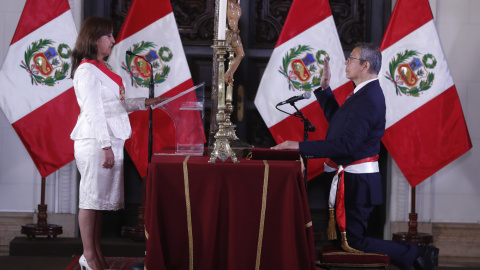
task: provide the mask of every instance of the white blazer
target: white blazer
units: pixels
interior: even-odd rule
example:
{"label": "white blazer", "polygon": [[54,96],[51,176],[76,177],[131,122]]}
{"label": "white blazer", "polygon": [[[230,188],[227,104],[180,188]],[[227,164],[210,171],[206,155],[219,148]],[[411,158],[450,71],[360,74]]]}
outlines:
{"label": "white blazer", "polygon": [[83,63],[77,69],[73,81],[75,92],[80,109],[80,113],[76,124],[70,136],[72,140],[76,140],[90,138],[96,139],[102,148],[111,146],[111,137],[125,140],[131,137],[131,128],[128,116],[128,112],[139,110],[146,110],[144,97],[139,98],[127,99],[123,101],[120,100],[119,86],[109,77],[93,64],[87,63]]}

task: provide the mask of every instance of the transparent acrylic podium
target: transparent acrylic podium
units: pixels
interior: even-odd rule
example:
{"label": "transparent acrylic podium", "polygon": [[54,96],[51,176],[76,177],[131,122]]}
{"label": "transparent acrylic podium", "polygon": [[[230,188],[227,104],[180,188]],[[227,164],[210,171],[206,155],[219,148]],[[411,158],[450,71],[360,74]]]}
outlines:
{"label": "transparent acrylic podium", "polygon": [[154,155],[196,155],[201,156],[204,152],[205,133],[204,132],[204,83],[201,83],[172,97],[167,100],[151,107],[154,109],[159,108],[169,115],[173,122],[175,127],[175,146],[169,147],[166,148],[154,153]]}

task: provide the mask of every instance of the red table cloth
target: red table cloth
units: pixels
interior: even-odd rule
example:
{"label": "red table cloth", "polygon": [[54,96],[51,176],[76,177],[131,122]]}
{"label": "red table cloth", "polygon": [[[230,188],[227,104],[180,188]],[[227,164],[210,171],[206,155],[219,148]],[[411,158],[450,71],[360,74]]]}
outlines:
{"label": "red table cloth", "polygon": [[145,265],[147,270],[178,269],[220,270],[273,269],[315,269],[315,258],[312,223],[299,161],[248,160],[239,158],[240,163],[224,162],[208,163],[209,157],[189,156],[168,156],[154,155],[149,165],[146,186],[145,220],[146,238],[146,254]]}

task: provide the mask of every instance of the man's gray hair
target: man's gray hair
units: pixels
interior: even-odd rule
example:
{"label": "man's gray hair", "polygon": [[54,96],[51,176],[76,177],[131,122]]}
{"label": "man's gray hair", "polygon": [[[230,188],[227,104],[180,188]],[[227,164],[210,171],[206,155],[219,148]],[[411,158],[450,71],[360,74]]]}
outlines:
{"label": "man's gray hair", "polygon": [[360,48],[360,58],[364,61],[368,61],[370,64],[370,68],[369,72],[372,74],[378,74],[381,68],[382,58],[381,52],[378,46],[374,44],[370,43],[358,43],[355,46],[356,48]]}

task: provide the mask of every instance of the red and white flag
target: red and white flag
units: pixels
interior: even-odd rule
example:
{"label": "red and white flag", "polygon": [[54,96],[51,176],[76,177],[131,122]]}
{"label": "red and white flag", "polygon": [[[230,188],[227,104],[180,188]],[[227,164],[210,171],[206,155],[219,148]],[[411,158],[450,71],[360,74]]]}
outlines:
{"label": "red and white flag", "polygon": [[41,176],[46,177],[74,159],[73,150],[73,142],[70,138],[70,134],[74,127],[79,113],[79,109],[76,99],[70,74],[71,63],[70,58],[77,36],[74,20],[67,0],[47,0],[43,1],[27,0],[0,72],[0,106],[29,153]]}
{"label": "red and white flag", "polygon": [[[155,97],[160,95],[172,97],[193,87],[193,83],[170,2],[169,0],[134,0],[131,5],[108,61],[116,73],[122,77],[126,85],[126,98],[143,97],[149,97],[149,89],[150,75],[153,71],[155,85]],[[148,111],[137,111],[129,115],[132,128],[132,138],[126,141],[125,146],[141,176],[145,177],[147,172],[148,158],[148,147],[149,115]],[[154,109],[153,114],[153,153],[166,147],[175,146],[175,127],[171,117],[160,109]],[[183,127],[201,127],[192,129],[194,134],[186,131],[185,136],[200,136],[204,138],[203,128],[200,117],[182,118]],[[136,56],[126,55],[126,51],[130,51],[134,54],[142,56],[152,64],[154,70],[147,64]],[[196,100],[195,92],[191,92],[183,97],[192,101]],[[178,112],[178,108],[174,108],[173,113]]]}
{"label": "red and white flag", "polygon": [[[339,103],[343,104],[346,97],[353,89],[353,85],[345,76],[345,59],[329,4],[327,0],[294,0],[274,50],[262,78],[254,103],[277,143],[287,140],[304,141],[304,128],[303,123],[299,118],[283,113],[276,109],[276,104],[293,96],[299,95],[307,91],[312,91],[319,87],[325,58],[329,59],[332,76],[330,85]],[[316,131],[309,134],[309,140],[319,140],[325,138],[328,123],[321,112],[322,110],[314,97],[309,99],[299,101],[295,103],[297,107],[310,122],[316,127]],[[323,171],[323,159],[313,159],[308,161],[308,180],[319,174]],[[296,111],[287,103],[278,108],[292,114]]]}
{"label": "red and white flag", "polygon": [[446,58],[439,39],[428,0],[398,0],[395,7],[381,45],[383,62],[379,77],[381,85],[385,95],[387,108],[386,131],[382,141],[412,187],[418,184],[469,150],[472,146],[457,91],[450,73]]}

